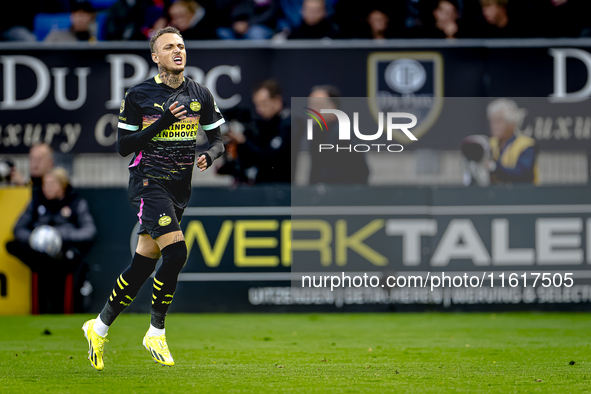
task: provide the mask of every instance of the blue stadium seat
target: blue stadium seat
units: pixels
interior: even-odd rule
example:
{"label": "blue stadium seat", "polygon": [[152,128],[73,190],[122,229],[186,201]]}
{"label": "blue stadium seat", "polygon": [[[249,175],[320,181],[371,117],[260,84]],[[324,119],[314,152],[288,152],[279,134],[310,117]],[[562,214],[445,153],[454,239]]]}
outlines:
{"label": "blue stadium seat", "polygon": [[108,12],[98,12],[97,15],[96,19],[97,25],[97,40],[102,41],[106,40],[106,31],[105,27],[108,14],[106,13]]}
{"label": "blue stadium seat", "polygon": [[71,26],[70,17],[70,13],[58,13],[52,14],[44,13],[40,13],[35,15],[34,22],[34,33],[36,36],[38,41],[43,41],[50,31],[55,28],[58,29],[67,29]]}
{"label": "blue stadium seat", "polygon": [[90,2],[92,5],[96,10],[100,10],[108,8],[116,2],[118,0],[90,0]]}

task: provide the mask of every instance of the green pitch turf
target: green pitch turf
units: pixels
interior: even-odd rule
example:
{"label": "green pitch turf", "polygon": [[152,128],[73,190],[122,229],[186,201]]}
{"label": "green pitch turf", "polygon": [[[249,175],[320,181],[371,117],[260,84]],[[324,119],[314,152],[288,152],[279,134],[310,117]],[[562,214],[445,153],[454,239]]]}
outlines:
{"label": "green pitch turf", "polygon": [[111,328],[105,350],[105,369],[101,372],[95,371],[87,360],[87,343],[80,328],[88,316],[56,316],[0,317],[0,392],[45,393],[208,393],[288,393],[487,392],[591,392],[591,314],[425,314],[269,314],[203,315],[171,314],[167,319],[167,339],[177,365],[171,368],[155,365],[140,343],[149,323],[149,315],[123,314]]}

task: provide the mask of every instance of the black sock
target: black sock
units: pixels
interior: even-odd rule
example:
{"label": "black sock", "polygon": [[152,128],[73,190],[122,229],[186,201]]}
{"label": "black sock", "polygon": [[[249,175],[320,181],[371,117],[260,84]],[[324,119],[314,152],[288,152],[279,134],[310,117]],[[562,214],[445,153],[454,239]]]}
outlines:
{"label": "black sock", "polygon": [[141,287],[154,271],[156,264],[158,260],[149,258],[136,253],[135,254],[131,264],[117,279],[113,290],[105,306],[101,312],[100,317],[104,324],[110,326],[116,318],[135,298]]}
{"label": "black sock", "polygon": [[187,249],[184,241],[180,241],[169,245],[162,249],[163,262],[156,274],[154,278],[151,314],[151,323],[155,328],[164,329],[164,322],[167,311],[172,301],[178,280],[178,276],[186,261],[187,255]]}

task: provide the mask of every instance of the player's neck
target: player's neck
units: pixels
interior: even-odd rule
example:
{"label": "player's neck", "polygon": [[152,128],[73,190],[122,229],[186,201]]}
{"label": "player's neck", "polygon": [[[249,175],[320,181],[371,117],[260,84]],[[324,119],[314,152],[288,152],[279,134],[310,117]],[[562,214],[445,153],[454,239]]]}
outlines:
{"label": "player's neck", "polygon": [[179,74],[171,73],[165,69],[161,68],[160,70],[159,68],[159,73],[161,81],[168,86],[175,89],[179,87],[183,82],[183,72],[177,73]]}

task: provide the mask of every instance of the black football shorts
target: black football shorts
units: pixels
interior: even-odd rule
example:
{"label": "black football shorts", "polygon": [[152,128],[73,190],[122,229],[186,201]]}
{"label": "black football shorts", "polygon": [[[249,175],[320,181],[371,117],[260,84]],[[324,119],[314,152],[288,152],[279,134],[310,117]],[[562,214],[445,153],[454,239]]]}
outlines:
{"label": "black football shorts", "polygon": [[140,225],[138,234],[149,234],[153,240],[165,234],[181,230],[180,223],[184,210],[175,206],[170,198],[165,195],[149,195],[144,197],[136,197],[131,200],[131,204],[138,217]]}

